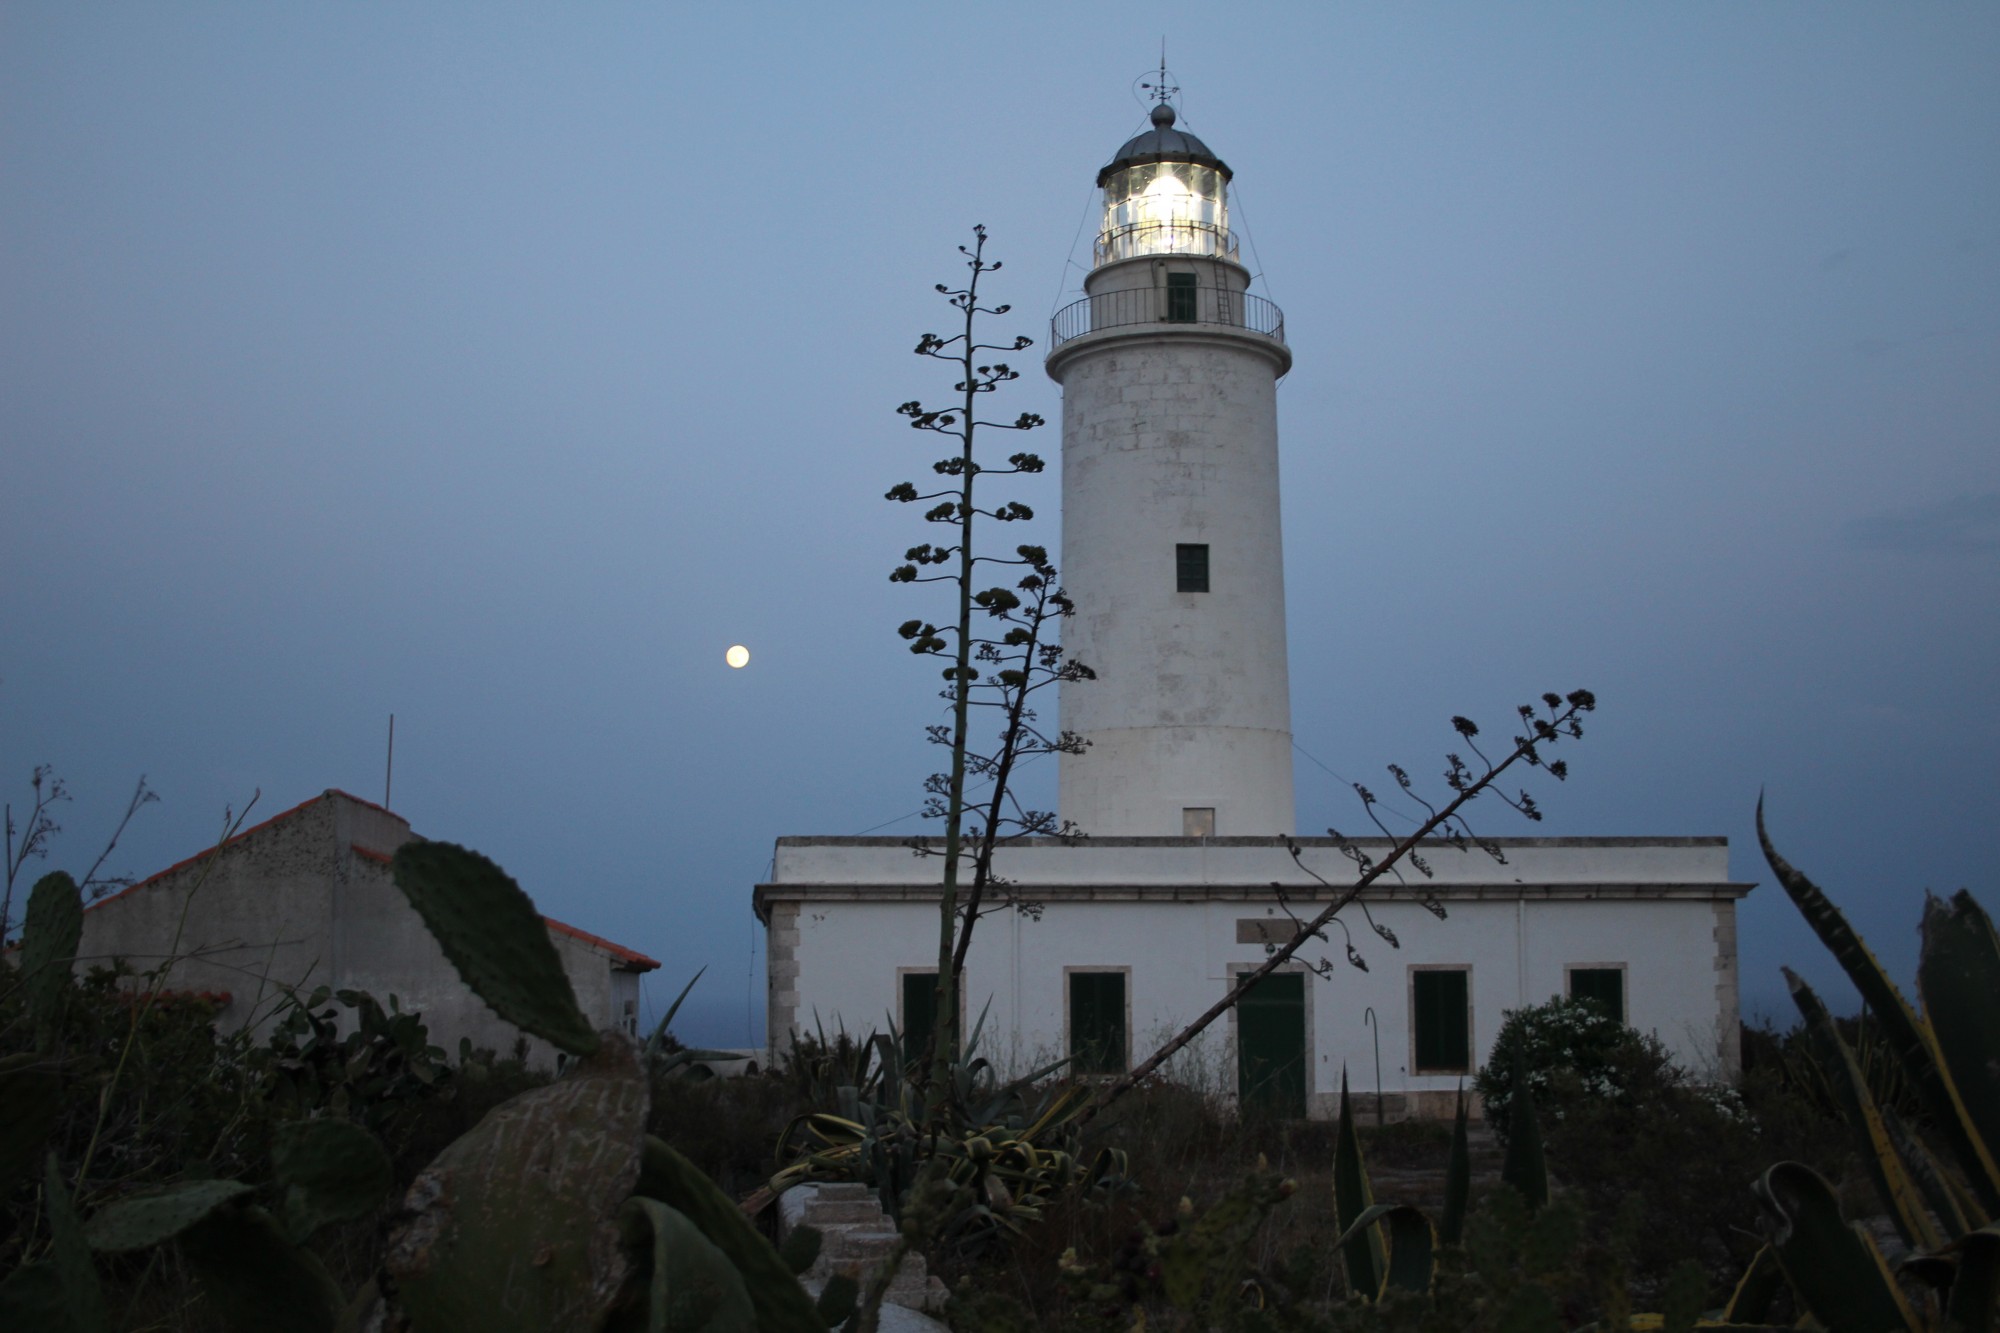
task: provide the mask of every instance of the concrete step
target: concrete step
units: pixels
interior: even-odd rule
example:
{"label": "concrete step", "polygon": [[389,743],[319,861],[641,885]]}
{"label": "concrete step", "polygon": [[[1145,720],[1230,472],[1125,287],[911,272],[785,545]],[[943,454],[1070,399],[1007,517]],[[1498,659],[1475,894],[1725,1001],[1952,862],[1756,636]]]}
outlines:
{"label": "concrete step", "polygon": [[828,1200],[823,1197],[805,1203],[801,1218],[801,1223],[823,1230],[833,1226],[877,1222],[884,1216],[881,1207],[873,1197],[857,1200]]}
{"label": "concrete step", "polygon": [[857,1182],[817,1182],[812,1186],[819,1201],[832,1202],[850,1202],[860,1200],[876,1202],[876,1194],[868,1185]]}
{"label": "concrete step", "polygon": [[890,1253],[898,1243],[899,1235],[893,1228],[884,1227],[861,1229],[840,1229],[826,1233],[822,1246],[821,1255],[837,1263],[861,1260],[876,1261]]}

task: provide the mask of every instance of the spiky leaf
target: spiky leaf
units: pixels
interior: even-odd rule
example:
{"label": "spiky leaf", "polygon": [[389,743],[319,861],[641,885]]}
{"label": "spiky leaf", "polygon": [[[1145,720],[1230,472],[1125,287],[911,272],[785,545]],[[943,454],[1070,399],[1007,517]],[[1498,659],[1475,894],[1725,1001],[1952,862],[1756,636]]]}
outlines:
{"label": "spiky leaf", "polygon": [[1452,1144],[1447,1162],[1442,1213],[1438,1229],[1440,1243],[1449,1247],[1462,1243],[1465,1217],[1469,1201],[1471,1174],[1467,1101],[1462,1083],[1458,1092]]}
{"label": "spiky leaf", "polygon": [[1871,1239],[1842,1221],[1833,1191],[1814,1170],[1796,1162],[1781,1162],[1768,1169],[1753,1187],[1773,1224],[1771,1245],[1796,1296],[1829,1333],[1882,1333],[1886,1330],[1915,1329],[1915,1320]]}
{"label": "spiky leaf", "polygon": [[1383,1219],[1390,1236],[1389,1254],[1383,1291],[1393,1288],[1420,1295],[1429,1293],[1434,1272],[1437,1234],[1429,1220],[1421,1211],[1408,1205],[1400,1205],[1391,1209]]}
{"label": "spiky leaf", "polygon": [[416,1333],[449,1333],[476,1328],[492,1333],[542,1333],[546,1330],[593,1327],[611,1306],[624,1274],[619,1232],[612,1219],[636,1183],[648,1094],[634,1044],[615,1036],[559,1081],[504,1102],[418,1174],[405,1199],[406,1218],[390,1236],[385,1262]]}
{"label": "spiky leaf", "polygon": [[466,848],[445,842],[411,841],[396,850],[393,865],[395,879],[467,986],[506,1020],[573,1055],[587,1054],[596,1048],[600,1039],[577,1005],[573,990],[543,921],[527,895],[491,860]]}
{"label": "spiky leaf", "polygon": [[4,1196],[17,1176],[30,1169],[43,1150],[61,1113],[61,1081],[56,1067],[31,1052],[0,1057],[0,1196]]}
{"label": "spiky leaf", "polygon": [[1341,1248],[1349,1290],[1373,1301],[1381,1289],[1385,1267],[1382,1236],[1374,1225],[1357,1228],[1357,1222],[1374,1203],[1352,1113],[1346,1074],[1343,1070],[1333,1174],[1337,1222],[1347,1237]]}
{"label": "spiky leaf", "polygon": [[1862,1162],[1906,1246],[1914,1250],[1933,1250],[1942,1244],[1887,1129],[1855,1054],[1840,1034],[1827,1010],[1807,983],[1788,968],[1782,968],[1793,998],[1804,1019],[1812,1055],[1858,1142]]}
{"label": "spiky leaf", "polygon": [[1777,853],[1766,832],[1760,797],[1756,819],[1760,846],[1776,877],[1819,938],[1834,955],[1883,1029],[1886,1040],[1988,1212],[2000,1212],[2000,1167],[1972,1133],[1958,1099],[1945,1076],[1932,1033],[1919,1018],[1860,937],[1820,888]]}
{"label": "spiky leaf", "polygon": [[74,881],[66,872],[56,871],[41,877],[33,887],[24,918],[20,947],[20,969],[39,1046],[48,1044],[73,984],[72,970],[83,927],[81,896]]}
{"label": "spiky leaf", "polygon": [[647,1287],[645,1333],[753,1333],[756,1327],[754,1311],[742,1278],[724,1255],[681,1212],[655,1200],[637,1196],[626,1203],[619,1214],[629,1249],[640,1257]]}
{"label": "spiky leaf", "polygon": [[349,1122],[327,1119],[281,1125],[273,1137],[273,1171],[282,1190],[282,1218],[292,1239],[302,1243],[324,1225],[366,1216],[380,1206],[394,1185],[393,1165],[384,1149],[372,1134]]}
{"label": "spiky leaf", "polygon": [[686,1216],[722,1252],[743,1277],[752,1302],[759,1333],[824,1333],[824,1327],[813,1305],[775,1248],[745,1218],[740,1208],[705,1175],[663,1141],[647,1135],[643,1148],[643,1167],[637,1193],[660,1200]]}
{"label": "spiky leaf", "polygon": [[2000,1156],[2000,1026],[1992,1021],[1996,1004],[2000,1002],[2000,940],[1989,917],[1968,892],[1961,890],[1947,902],[1926,895],[1918,983],[1925,1013],[1947,1072],[1973,1134],[1990,1157]]}
{"label": "spiky leaf", "polygon": [[216,1211],[180,1236],[180,1251],[196,1272],[204,1293],[229,1333],[334,1333],[346,1301],[317,1256],[287,1239],[275,1219],[259,1207],[235,1205]]}
{"label": "spiky leaf", "polygon": [[253,1191],[251,1186],[236,1180],[189,1181],[119,1200],[96,1212],[85,1230],[91,1248],[108,1253],[128,1252],[165,1244]]}

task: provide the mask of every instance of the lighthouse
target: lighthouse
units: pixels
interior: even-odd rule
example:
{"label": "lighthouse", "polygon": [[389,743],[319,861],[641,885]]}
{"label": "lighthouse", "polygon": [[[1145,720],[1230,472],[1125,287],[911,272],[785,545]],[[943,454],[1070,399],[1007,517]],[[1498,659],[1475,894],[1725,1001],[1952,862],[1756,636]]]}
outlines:
{"label": "lighthouse", "polygon": [[1094,669],[1096,679],[1061,686],[1061,724],[1088,744],[1059,760],[1060,816],[1092,836],[1269,837],[1294,830],[1294,801],[1281,535],[1276,385],[1292,364],[1278,307],[1254,294],[1227,216],[1231,169],[1200,139],[1182,129],[1163,89],[1147,130],[1127,141],[1098,173],[1103,216],[1082,298],[1055,315],[1045,369],[1062,388],[1062,553],[1064,581],[1078,608],[1064,636],[1072,656]]}

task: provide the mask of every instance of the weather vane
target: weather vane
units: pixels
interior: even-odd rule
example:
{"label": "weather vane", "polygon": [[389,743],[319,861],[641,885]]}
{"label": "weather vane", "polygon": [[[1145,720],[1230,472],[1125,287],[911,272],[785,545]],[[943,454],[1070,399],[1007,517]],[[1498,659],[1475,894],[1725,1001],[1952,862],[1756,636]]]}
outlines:
{"label": "weather vane", "polygon": [[1156,77],[1157,82],[1147,82],[1142,78],[1138,85],[1145,92],[1146,96],[1163,105],[1179,95],[1181,89],[1170,81],[1170,74],[1165,64],[1165,40],[1163,36],[1161,44],[1160,62]]}

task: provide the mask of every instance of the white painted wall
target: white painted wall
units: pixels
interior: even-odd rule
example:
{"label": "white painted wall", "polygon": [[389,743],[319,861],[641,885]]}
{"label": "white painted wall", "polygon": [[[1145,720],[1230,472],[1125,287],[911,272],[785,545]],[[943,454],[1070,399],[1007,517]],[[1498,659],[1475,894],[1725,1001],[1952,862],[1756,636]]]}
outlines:
{"label": "white painted wall", "polygon": [[[1749,886],[1727,882],[1726,845],[1719,839],[1514,839],[1504,868],[1485,858],[1438,857],[1436,893],[1449,915],[1440,922],[1406,892],[1386,890],[1368,900],[1374,919],[1399,937],[1400,949],[1376,936],[1356,908],[1343,913],[1369,970],[1349,965],[1340,932],[1301,951],[1303,961],[1331,960],[1330,973],[1308,977],[1313,1111],[1329,1114],[1345,1064],[1357,1093],[1375,1089],[1374,1041],[1363,1015],[1372,1006],[1379,1027],[1382,1089],[1391,1094],[1431,1093],[1434,1114],[1457,1085],[1457,1076],[1412,1073],[1409,969],[1422,964],[1469,966],[1474,1061],[1488,1053],[1506,1011],[1565,993],[1568,966],[1624,966],[1629,1023],[1660,1038],[1683,1065],[1702,1075],[1724,1076],[1734,1068],[1736,1022],[1734,902]],[[1044,903],[1040,921],[1009,912],[982,921],[967,965],[968,1018],[991,1002],[983,1053],[1017,1072],[1066,1053],[1065,967],[1129,967],[1130,1047],[1137,1059],[1224,994],[1233,975],[1264,961],[1261,945],[1237,943],[1238,920],[1281,915],[1268,883],[1303,881],[1280,846],[1262,839],[1221,846],[1173,838],[1033,846],[1012,857],[1009,873],[1035,872],[1022,890]],[[761,910],[795,915],[796,935],[771,956],[791,965],[789,987],[773,982],[772,1034],[781,1044],[788,1029],[866,1032],[900,1020],[897,970],[935,965],[935,862],[890,839],[785,839],[779,843],[774,882],[757,890]],[[1182,1063],[1181,1076],[1233,1093],[1234,1039],[1226,1021],[1212,1028],[1204,1050]],[[1318,911],[1302,892],[1293,903],[1302,918]],[[1321,839],[1307,853],[1322,860],[1333,848]],[[1495,868],[1519,872],[1525,882],[1495,878]],[[788,1013],[775,1000],[782,992],[796,997]]]}

